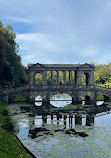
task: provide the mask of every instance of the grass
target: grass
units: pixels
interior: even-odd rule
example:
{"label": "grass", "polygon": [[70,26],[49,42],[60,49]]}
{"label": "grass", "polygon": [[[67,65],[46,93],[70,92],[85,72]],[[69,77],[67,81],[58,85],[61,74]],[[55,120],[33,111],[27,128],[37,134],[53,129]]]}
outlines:
{"label": "grass", "polygon": [[101,95],[97,97],[97,100],[104,100],[104,96],[102,95]]}
{"label": "grass", "polygon": [[26,152],[21,146],[16,138],[14,134],[14,127],[12,122],[8,114],[7,107],[6,103],[4,101],[0,100],[0,158],[29,158],[29,157]]}
{"label": "grass", "polygon": [[111,84],[109,84],[109,87],[108,86],[107,84],[102,84],[97,84],[97,86],[105,87],[105,85],[106,85],[106,88],[110,88],[111,88]]}
{"label": "grass", "polygon": [[14,100],[15,101],[27,101],[27,100],[24,96],[20,95],[18,96],[16,96]]}

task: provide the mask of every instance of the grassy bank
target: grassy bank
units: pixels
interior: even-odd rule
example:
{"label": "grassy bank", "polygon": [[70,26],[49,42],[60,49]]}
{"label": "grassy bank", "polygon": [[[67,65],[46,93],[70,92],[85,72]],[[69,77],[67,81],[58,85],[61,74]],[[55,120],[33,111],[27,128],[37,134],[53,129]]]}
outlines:
{"label": "grassy bank", "polygon": [[97,84],[97,86],[106,87],[107,88],[111,88],[111,84]]}
{"label": "grassy bank", "polygon": [[0,101],[0,158],[29,158],[29,157],[26,152],[21,146],[17,140],[14,134],[14,126],[9,116],[8,117],[8,112],[6,108],[7,106],[5,102],[1,100]]}

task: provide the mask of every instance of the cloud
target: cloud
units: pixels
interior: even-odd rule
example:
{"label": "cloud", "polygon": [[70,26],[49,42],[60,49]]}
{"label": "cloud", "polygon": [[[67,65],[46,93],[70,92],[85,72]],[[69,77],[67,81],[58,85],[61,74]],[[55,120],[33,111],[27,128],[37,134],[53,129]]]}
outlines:
{"label": "cloud", "polygon": [[105,0],[95,0],[91,1],[87,0],[79,0],[81,1],[73,0],[55,0],[57,1],[51,0],[43,0],[39,1],[33,0],[32,1],[24,0],[22,2],[13,0],[1,0],[0,11],[0,15],[5,23],[12,25],[17,33],[17,42],[20,48],[20,52],[19,53],[23,59],[22,61],[26,66],[30,62],[34,63],[38,62],[43,63],[81,63],[93,61],[105,63],[110,61],[111,55],[111,51],[110,53],[111,47],[111,22],[110,18],[111,12],[111,0],[103,1]]}
{"label": "cloud", "polygon": [[29,18],[26,18],[14,16],[8,16],[5,18],[9,21],[11,21],[17,23],[32,23],[33,24],[34,23],[33,19]]}
{"label": "cloud", "polygon": [[48,35],[47,34],[37,33],[29,33],[25,34],[21,34],[17,35],[17,41],[22,45],[21,49],[23,50],[27,50],[27,48],[36,50],[40,50],[51,51],[55,51],[57,52],[61,50],[59,46],[51,41]]}
{"label": "cloud", "polygon": [[53,43],[51,40],[49,35],[48,34],[36,33],[28,33],[26,34],[18,34],[17,37],[17,42],[20,46],[20,51],[25,53],[22,53],[23,61],[24,64],[25,62],[25,66],[28,62],[38,62],[36,61],[40,62],[44,61],[45,63],[50,60],[51,55],[52,57],[56,56],[61,52],[61,48],[60,47],[57,43]]}
{"label": "cloud", "polygon": [[[20,46],[20,50],[22,58],[22,62],[26,65],[29,63],[38,63],[36,62],[43,63],[56,63],[54,64],[61,63],[82,63],[94,61],[98,63],[102,62],[103,63],[105,62],[104,59],[106,59],[106,64],[107,63],[110,62],[110,58],[107,57],[111,57],[110,52],[110,46],[104,55],[104,48],[106,51],[106,48],[102,47],[102,49],[94,46],[90,46],[89,44],[80,46],[79,43],[73,43],[76,42],[71,39],[73,38],[69,39],[70,42],[66,42],[67,40],[61,37],[61,38],[60,42],[58,39],[60,38],[56,35],[57,36],[53,36],[53,34],[34,33],[28,33],[26,34],[18,34],[17,37],[17,42]],[[73,42],[71,43],[70,43],[71,41]],[[101,53],[101,57],[100,55]]]}

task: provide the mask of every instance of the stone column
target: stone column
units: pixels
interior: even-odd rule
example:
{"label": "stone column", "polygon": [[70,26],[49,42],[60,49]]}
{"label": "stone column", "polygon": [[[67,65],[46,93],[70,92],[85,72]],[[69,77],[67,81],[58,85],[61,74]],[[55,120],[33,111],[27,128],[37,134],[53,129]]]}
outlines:
{"label": "stone column", "polygon": [[36,72],[32,71],[30,73],[30,85],[34,85],[35,83],[34,84],[35,80],[35,73]]}
{"label": "stone column", "polygon": [[59,85],[59,71],[57,71],[57,85]]}
{"label": "stone column", "polygon": [[72,70],[70,73],[70,80],[72,86]]}
{"label": "stone column", "polygon": [[75,85],[77,85],[77,71],[75,71]]}
{"label": "stone column", "polygon": [[66,71],[64,71],[64,85],[66,85]]}
{"label": "stone column", "polygon": [[71,79],[70,76],[70,70],[69,72],[69,84]]}
{"label": "stone column", "polygon": [[46,87],[47,83],[47,71],[45,70],[43,70],[42,75],[42,85],[45,85]]}
{"label": "stone column", "polygon": [[93,69],[90,73],[90,79],[89,83],[90,85],[94,85],[94,72]]}
{"label": "stone column", "polygon": [[83,85],[82,84],[82,71],[77,71],[76,81],[76,85],[79,86]]}

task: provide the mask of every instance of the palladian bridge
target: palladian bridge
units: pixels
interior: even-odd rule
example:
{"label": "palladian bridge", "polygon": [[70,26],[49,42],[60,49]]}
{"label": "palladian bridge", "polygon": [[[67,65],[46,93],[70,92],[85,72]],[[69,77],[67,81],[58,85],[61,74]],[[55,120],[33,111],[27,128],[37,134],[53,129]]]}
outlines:
{"label": "palladian bridge", "polygon": [[94,72],[95,66],[92,64],[86,64],[88,63],[82,64],[42,64],[38,63],[36,64],[28,64],[29,73],[28,78],[28,85],[23,87],[11,88],[1,89],[0,92],[0,97],[8,103],[9,103],[13,102],[15,97],[19,95],[20,95],[24,96],[27,100],[27,102],[34,103],[37,96],[41,96],[43,102],[49,102],[51,97],[56,94],[59,93],[64,93],[69,94],[72,98],[72,103],[81,103],[83,99],[84,100],[87,101],[96,102],[97,98],[97,96],[102,95],[104,96],[104,100],[108,100],[111,101],[111,90],[110,88],[106,88],[98,87],[94,85]]}

